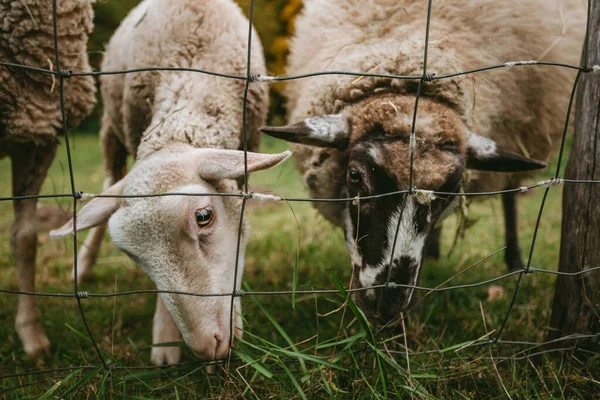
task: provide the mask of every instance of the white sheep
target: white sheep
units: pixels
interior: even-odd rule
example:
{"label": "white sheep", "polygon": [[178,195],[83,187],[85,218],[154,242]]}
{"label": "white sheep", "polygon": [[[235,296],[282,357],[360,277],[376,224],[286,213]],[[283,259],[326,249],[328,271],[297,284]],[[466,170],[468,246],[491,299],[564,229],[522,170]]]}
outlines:
{"label": "white sheep", "polygon": [[[575,73],[572,69],[541,66],[528,66],[501,69],[424,82],[415,125],[414,160],[414,186],[419,189],[447,192],[480,192],[517,187],[530,169],[543,168],[560,143],[570,90]],[[292,145],[296,162],[312,198],[362,197],[409,189],[409,161],[410,135],[418,81],[371,77],[328,75],[289,82],[287,94],[290,126],[263,128],[264,132],[301,145]],[[585,9],[578,0],[559,1],[433,0],[426,73],[441,75],[512,61],[531,60],[557,61],[578,65],[585,25]],[[292,75],[323,71],[346,71],[380,74],[423,76],[427,1],[353,0],[314,0],[307,3],[303,14],[297,21],[297,31],[291,49],[288,73]],[[412,285],[417,284],[424,243],[442,213],[455,200],[456,196],[441,196],[432,201],[421,193],[417,196],[393,196],[343,203],[322,202],[314,204],[326,218],[345,230],[347,248],[352,257],[354,287],[363,287],[390,282]],[[355,297],[371,317],[387,323],[410,303],[413,289],[385,290],[385,307],[381,308],[384,290],[360,291]],[[506,238],[512,253],[506,256],[509,263],[520,257],[517,245],[514,196],[505,196],[508,225],[514,232]]]}
{"label": "white sheep", "polygon": [[[38,195],[54,157],[63,128],[59,97],[59,84],[57,76],[13,67],[0,66],[0,158],[7,156],[12,159],[12,196],[34,196]],[[46,69],[56,69],[54,51],[52,2],[37,0],[0,0],[0,61]],[[93,12],[90,0],[61,0],[57,5],[58,49],[61,70],[90,70],[87,53],[87,40],[93,26]],[[17,266],[19,291],[35,292],[35,267],[37,244],[36,198],[13,200],[15,218],[11,234],[11,247]],[[35,296],[19,295],[18,308],[15,327],[27,354],[35,357],[50,351],[50,343],[41,325],[41,314],[36,305]],[[95,87],[92,77],[73,77],[64,81],[64,103],[68,128],[78,125],[91,111],[95,103]]]}
{"label": "white sheep", "polygon": [[[229,351],[231,323],[235,336],[242,337],[241,301],[236,297],[231,322],[231,292],[240,288],[249,226],[244,219],[239,257],[236,261],[236,247],[242,199],[238,196],[244,176],[243,129],[243,98],[245,81],[183,71],[166,71],[103,76],[101,80],[104,105],[101,138],[108,176],[104,194],[132,195],[194,193],[199,196],[173,196],[138,198],[96,198],[79,211],[77,221],[77,230],[93,227],[107,222],[113,242],[148,274],[160,290],[222,295],[215,297],[203,297],[164,293],[158,296],[154,321],[153,344],[177,341],[180,333],[190,349],[199,357],[206,360],[222,359]],[[159,66],[193,68],[242,76],[246,74],[248,22],[237,5],[230,0],[145,0],[135,8],[121,24],[108,44],[102,68],[106,71]],[[265,85],[251,85],[248,92],[247,113],[248,150],[258,150],[260,127],[266,119],[268,95]],[[94,260],[105,228],[97,227],[89,235],[79,257],[79,274],[87,273]],[[248,173],[269,168],[285,160],[291,153],[267,155],[248,152]],[[153,347],[151,357],[153,364],[177,363],[180,357],[180,347]],[[264,74],[265,66],[258,36],[253,32],[251,72]],[[127,153],[136,156],[136,163],[124,178]],[[70,223],[51,234],[58,236],[69,234],[73,228]],[[217,192],[225,196],[207,196],[202,194]],[[234,277],[236,262],[240,265]]]}

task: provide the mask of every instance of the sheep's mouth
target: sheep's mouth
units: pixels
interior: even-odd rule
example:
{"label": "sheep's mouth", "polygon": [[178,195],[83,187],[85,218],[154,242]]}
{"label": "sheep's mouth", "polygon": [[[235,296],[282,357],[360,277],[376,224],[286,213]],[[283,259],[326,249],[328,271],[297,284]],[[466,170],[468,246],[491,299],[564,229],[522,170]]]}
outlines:
{"label": "sheep's mouth", "polygon": [[[364,289],[356,292],[354,297],[357,304],[363,311],[367,317],[372,323],[383,324],[387,324],[392,323],[397,320],[401,312],[407,310],[414,296],[415,286],[418,280],[420,265],[418,261],[406,256],[403,256],[395,260],[388,268],[384,268],[377,276],[373,285],[376,288],[370,288],[362,286],[359,279],[353,279],[353,287],[360,288]],[[357,272],[360,268],[355,266],[355,278],[359,278]]]}

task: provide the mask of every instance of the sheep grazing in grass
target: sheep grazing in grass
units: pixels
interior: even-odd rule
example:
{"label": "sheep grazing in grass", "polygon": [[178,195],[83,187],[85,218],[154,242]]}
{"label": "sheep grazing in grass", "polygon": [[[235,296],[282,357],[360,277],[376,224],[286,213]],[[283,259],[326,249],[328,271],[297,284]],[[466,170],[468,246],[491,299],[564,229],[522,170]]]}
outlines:
{"label": "sheep grazing in grass", "polygon": [[[58,81],[56,76],[13,67],[0,66],[0,158],[10,157],[12,165],[12,196],[35,196],[39,194],[49,168],[55,156],[60,136],[63,132],[63,124],[60,107]],[[52,2],[44,0],[0,0],[0,13],[2,24],[0,30],[0,61],[46,69],[55,69]],[[61,0],[57,6],[58,50],[61,70],[89,70],[86,42],[93,26],[93,11],[89,0]],[[36,198],[13,200],[15,218],[11,234],[11,247],[17,266],[19,291],[35,292],[35,268],[37,244]],[[40,312],[36,305],[35,296],[19,295],[17,316],[15,327],[27,354],[35,357],[50,352],[50,343],[42,327]],[[95,87],[92,77],[74,77],[64,82],[64,100],[66,119],[69,128],[78,125],[90,112],[95,102]]]}
{"label": "sheep grazing in grass", "polygon": [[[414,186],[419,189],[446,192],[479,192],[518,187],[529,170],[543,168],[560,143],[574,70],[544,66],[528,66],[502,69],[423,82],[415,126],[414,161]],[[418,81],[371,77],[328,75],[292,81],[287,89],[290,126],[262,128],[263,132],[293,142],[296,163],[313,198],[362,197],[409,189],[409,148]],[[452,0],[433,1],[427,67],[427,73],[442,75],[510,61],[529,60],[557,61],[577,65],[585,27],[585,10],[580,1]],[[368,5],[358,0],[316,0],[307,3],[303,15],[297,20],[288,73],[292,75],[323,71],[346,71],[383,74],[423,76],[427,1],[399,1],[373,0]],[[407,285],[417,285],[425,242],[441,215],[457,200],[457,196],[432,197],[418,193],[414,196],[397,195],[345,203],[322,202],[314,205],[326,218],[345,231],[347,248],[352,258],[354,287],[364,287],[391,282]],[[390,323],[409,303],[414,290],[404,288],[358,291],[355,298],[372,320]],[[508,231],[508,261],[512,264],[520,262],[516,231],[515,197],[507,194],[504,198]]]}
{"label": "sheep grazing in grass", "polygon": [[[194,193],[200,196],[175,196],[135,198],[96,198],[80,210],[77,219],[77,230],[93,227],[79,255],[79,272],[81,276],[88,272],[94,261],[104,230],[101,224],[107,222],[113,242],[149,275],[160,290],[215,294],[233,293],[235,264],[239,263],[236,289],[240,289],[245,249],[249,233],[249,225],[244,220],[239,257],[236,261],[236,246],[242,199],[227,194],[239,194],[244,175],[243,133],[243,97],[245,81],[212,76],[195,72],[167,71],[103,76],[101,80],[104,109],[101,131],[101,139],[108,176],[104,194],[132,195]],[[126,17],[108,44],[102,68],[106,71],[158,66],[194,68],[238,75],[246,74],[248,22],[237,5],[229,0],[145,0]],[[242,323],[239,297],[234,302],[234,322],[230,320],[231,296],[204,297],[162,293],[158,298],[154,321],[153,344],[177,341],[180,333],[190,349],[203,360],[223,359],[229,351],[231,322],[237,337],[241,336]],[[248,95],[247,110],[248,150],[257,151],[259,144],[259,126],[264,123],[268,104],[267,87],[251,84]],[[248,152],[248,173],[276,166],[289,156],[289,152],[270,155]],[[180,360],[180,347],[153,347],[151,357],[153,364],[176,363]],[[257,35],[253,34],[251,67],[253,72],[264,73],[265,65]],[[127,153],[133,155],[136,161],[130,172],[124,177]],[[73,226],[69,223],[52,235],[59,236],[71,233]],[[201,196],[218,192],[226,196]]]}

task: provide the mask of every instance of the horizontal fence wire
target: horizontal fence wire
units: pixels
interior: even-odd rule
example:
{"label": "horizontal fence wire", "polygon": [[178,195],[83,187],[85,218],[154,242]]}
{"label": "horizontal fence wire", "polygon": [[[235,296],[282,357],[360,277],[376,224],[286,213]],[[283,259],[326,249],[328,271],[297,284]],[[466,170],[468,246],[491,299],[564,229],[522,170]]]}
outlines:
{"label": "horizontal fence wire", "polygon": [[[512,61],[450,73],[427,70],[427,57],[432,7],[432,0],[428,2],[422,75],[402,75],[341,71],[317,71],[305,74],[285,76],[253,75],[251,65],[251,47],[254,1],[250,2],[248,33],[246,74],[242,75],[192,68],[149,66],[144,68],[104,71],[74,71],[61,68],[58,45],[57,24],[57,0],[52,0],[55,70],[0,61],[0,67],[20,70],[30,73],[58,76],[60,104],[68,163],[71,193],[44,194],[27,196],[0,197],[0,201],[57,198],[73,198],[73,249],[74,280],[73,293],[50,293],[0,289],[0,293],[45,297],[75,298],[90,342],[94,346],[100,365],[83,365],[0,375],[0,380],[38,375],[62,373],[77,370],[143,370],[158,369],[167,372],[185,366],[219,365],[228,362],[244,363],[231,355],[225,360],[185,362],[166,366],[125,366],[112,363],[105,358],[88,325],[82,302],[83,299],[106,298],[144,294],[173,294],[200,297],[231,297],[230,318],[230,341],[233,337],[233,303],[236,298],[247,296],[293,295],[302,294],[325,295],[343,294],[339,289],[287,290],[273,291],[245,291],[238,288],[237,274],[241,242],[241,234],[245,208],[247,200],[298,202],[359,202],[391,196],[404,195],[402,201],[406,201],[408,195],[422,195],[466,197],[487,196],[524,192],[540,188],[545,188],[536,223],[526,267],[521,270],[510,272],[491,279],[461,285],[428,287],[393,282],[389,273],[385,284],[346,289],[347,294],[370,290],[385,290],[408,289],[430,293],[475,288],[517,276],[516,284],[511,301],[499,330],[494,337],[485,337],[473,340],[456,349],[431,349],[418,352],[389,350],[396,353],[413,357],[435,354],[455,354],[469,348],[480,348],[484,346],[516,346],[524,348],[509,356],[486,357],[478,356],[476,360],[490,359],[495,361],[518,360],[555,352],[580,352],[597,354],[575,346],[546,348],[554,343],[585,340],[600,340],[600,334],[574,334],[543,342],[505,340],[500,336],[507,324],[518,294],[521,281],[525,275],[540,274],[575,277],[600,270],[599,266],[572,273],[533,268],[531,264],[537,237],[548,193],[551,188],[575,184],[600,184],[598,180],[582,180],[564,179],[559,176],[573,101],[580,78],[583,74],[600,72],[600,65],[572,65],[563,63],[531,60]],[[465,193],[442,192],[420,189],[413,186],[414,145],[410,145],[410,183],[408,189],[370,196],[332,199],[318,198],[283,197],[270,193],[256,193],[249,190],[248,183],[247,148],[247,97],[250,84],[272,83],[332,75],[379,78],[397,80],[418,80],[419,84],[416,95],[411,134],[411,144],[415,144],[415,127],[421,88],[429,82],[504,68],[529,68],[538,67],[567,68],[578,72],[573,84],[565,121],[556,172],[553,178],[530,185],[496,191]],[[129,74],[158,71],[165,72],[189,72],[245,81],[243,97],[243,139],[245,183],[243,193],[152,193],[136,195],[113,195],[84,193],[76,190],[64,101],[64,80],[78,77]],[[134,290],[109,293],[93,293],[79,290],[77,280],[77,218],[76,211],[78,201],[100,198],[151,198],[166,196],[199,196],[237,197],[242,199],[236,248],[236,262],[232,291],[224,293],[199,293],[179,291],[147,290]],[[67,376],[57,375],[52,377],[1,389],[0,394],[16,390],[24,387],[62,379]],[[591,1],[588,1],[587,27],[584,48],[584,61],[590,60],[588,56]],[[449,358],[441,361],[451,362],[465,358]],[[395,231],[397,237],[401,218]],[[531,352],[541,347],[545,350]],[[481,260],[486,260],[497,252]],[[431,366],[440,365],[432,362]]]}
{"label": "horizontal fence wire", "polygon": [[[343,294],[339,289],[286,290],[276,291],[256,291],[234,290],[233,292],[217,293],[203,293],[193,292],[151,289],[126,291],[110,293],[92,293],[85,291],[73,293],[29,292],[7,289],[0,289],[0,293],[11,294],[16,294],[46,297],[64,297],[85,299],[86,298],[108,298],[126,296],[140,294],[173,294],[197,297],[232,297],[255,296],[283,295],[304,294]],[[467,284],[456,285],[447,287],[434,287],[434,288],[398,283],[392,281],[385,284],[374,285],[357,288],[349,288],[344,290],[349,293],[354,293],[376,289],[410,289],[428,292],[444,292],[456,290],[480,287],[504,280],[515,275],[536,273],[565,276],[574,277],[600,270],[600,266],[572,273],[540,269],[529,267],[526,272],[520,271],[513,271],[491,279]]]}
{"label": "horizontal fence wire", "polygon": [[384,78],[398,80],[423,80],[428,82],[497,69],[536,65],[566,68],[586,72],[600,72],[600,65],[582,66],[554,62],[532,61],[511,61],[491,66],[481,67],[459,72],[438,75],[430,74],[426,76],[420,75],[401,75],[370,73],[346,71],[325,71],[289,76],[267,76],[258,74],[242,75],[229,74],[200,69],[177,67],[152,67],[107,71],[74,72],[69,70],[63,70],[59,71],[0,61],[0,66],[15,68],[66,78],[74,77],[95,76],[128,74],[146,72],[192,72],[230,79],[245,80],[254,83],[289,81],[314,77],[334,75],[364,77]]}
{"label": "horizontal fence wire", "polygon": [[541,181],[534,184],[496,191],[470,192],[448,192],[413,188],[413,190],[408,189],[361,197],[329,198],[308,198],[279,196],[272,193],[260,193],[256,192],[240,193],[210,193],[174,192],[128,195],[77,192],[76,194],[49,194],[26,196],[0,197],[0,201],[20,200],[38,198],[58,198],[73,197],[79,200],[85,201],[95,198],[121,198],[125,199],[134,198],[142,198],[165,197],[173,196],[178,197],[230,197],[247,198],[248,200],[269,201],[298,202],[313,202],[317,203],[322,202],[332,203],[339,202],[350,202],[365,201],[406,194],[416,195],[423,194],[431,194],[437,196],[472,197],[491,196],[509,193],[522,193],[539,188],[558,187],[564,184],[599,184],[600,180],[580,180],[557,178]]}

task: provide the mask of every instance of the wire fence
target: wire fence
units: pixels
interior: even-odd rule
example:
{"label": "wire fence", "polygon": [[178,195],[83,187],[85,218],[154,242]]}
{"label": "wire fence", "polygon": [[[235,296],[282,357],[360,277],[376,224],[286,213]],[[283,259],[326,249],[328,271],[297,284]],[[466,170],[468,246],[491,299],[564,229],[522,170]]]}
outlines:
{"label": "wire fence", "polygon": [[[514,346],[521,349],[509,357],[488,357],[497,361],[522,359],[553,352],[591,352],[577,346],[578,341],[600,339],[600,334],[573,334],[542,343],[535,342],[503,340],[502,335],[512,312],[523,278],[534,273],[575,277],[600,270],[600,266],[573,273],[569,273],[533,268],[531,264],[548,193],[553,188],[578,184],[600,184],[599,180],[576,180],[560,178],[560,172],[575,93],[582,74],[600,72],[600,65],[572,65],[561,63],[530,60],[514,61],[452,73],[427,72],[427,60],[432,4],[432,0],[428,1],[423,69],[422,75],[409,76],[348,71],[324,71],[292,76],[269,76],[253,74],[250,63],[254,1],[250,2],[248,33],[246,75],[237,75],[192,68],[152,67],[125,70],[84,72],[61,69],[57,29],[57,0],[53,0],[54,70],[0,61],[1,67],[51,75],[58,79],[61,110],[71,192],[30,196],[1,197],[0,201],[49,198],[73,198],[73,289],[71,293],[30,292],[15,290],[0,289],[0,293],[46,297],[75,298],[89,339],[96,352],[100,365],[82,365],[1,375],[0,380],[36,375],[63,373],[74,370],[134,370],[220,364],[227,360],[206,362],[198,361],[181,363],[171,366],[149,366],[127,367],[107,362],[105,356],[88,324],[82,304],[83,299],[166,293],[202,297],[230,297],[230,340],[233,340],[233,302],[236,297],[311,294],[315,295],[340,294],[339,289],[264,291],[236,290],[242,226],[247,201],[324,202],[348,202],[365,201],[390,196],[399,196],[404,205],[408,197],[421,194],[465,197],[488,196],[537,190],[544,190],[525,268],[482,281],[452,286],[425,287],[392,282],[390,269],[385,283],[361,288],[347,288],[348,293],[371,290],[410,289],[429,293],[450,291],[485,286],[517,275],[517,279],[510,304],[500,327],[493,336],[487,335],[466,344],[460,348],[477,348],[490,345]],[[425,190],[414,187],[413,182],[414,147],[410,146],[410,189],[363,197],[328,199],[285,197],[249,191],[248,183],[246,114],[249,85],[318,77],[325,75],[348,75],[352,76],[412,80],[418,81],[410,137],[411,144],[415,142],[415,128],[419,101],[423,86],[432,81],[502,68],[534,68],[541,66],[572,69],[578,72],[573,84],[566,116],[556,171],[552,179],[541,181],[531,185],[490,192],[459,193]],[[243,146],[245,161],[245,183],[242,193],[156,193],[136,196],[95,194],[78,192],[74,176],[71,149],[65,114],[64,81],[78,77],[137,73],[151,71],[186,71],[218,77],[245,81],[243,96]],[[164,196],[221,196],[242,198],[236,247],[236,262],[232,290],[226,293],[199,293],[180,291],[146,290],[136,290],[108,293],[95,293],[79,290],[77,256],[77,202],[90,198],[134,198]],[[587,27],[582,60],[590,60],[588,55],[591,1],[588,1]],[[65,377],[61,375],[2,389],[0,393]],[[441,350],[414,352],[407,349],[401,353],[411,357],[442,352]],[[573,344],[559,347],[547,347],[558,342]],[[401,213],[395,233],[397,239],[402,219]]]}

